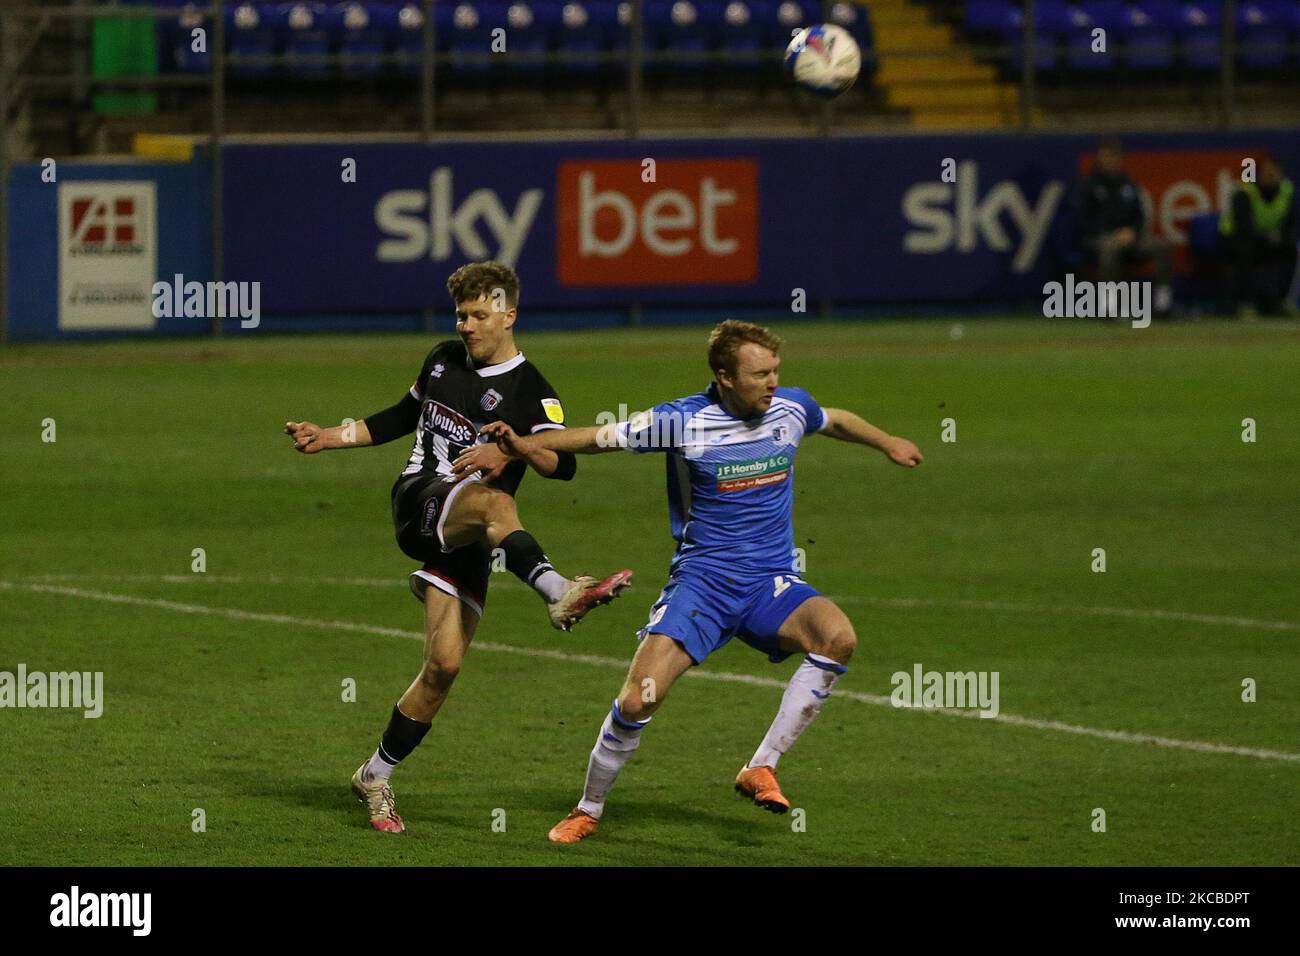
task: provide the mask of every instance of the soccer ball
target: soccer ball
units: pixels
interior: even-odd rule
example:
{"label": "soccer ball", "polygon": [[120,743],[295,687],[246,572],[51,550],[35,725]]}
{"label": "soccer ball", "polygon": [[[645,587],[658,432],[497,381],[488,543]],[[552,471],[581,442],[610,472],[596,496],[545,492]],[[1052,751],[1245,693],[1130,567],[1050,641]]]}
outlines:
{"label": "soccer ball", "polygon": [[861,55],[857,43],[845,29],[835,24],[821,24],[799,30],[785,51],[784,66],[796,84],[819,96],[836,97],[852,87],[860,71]]}

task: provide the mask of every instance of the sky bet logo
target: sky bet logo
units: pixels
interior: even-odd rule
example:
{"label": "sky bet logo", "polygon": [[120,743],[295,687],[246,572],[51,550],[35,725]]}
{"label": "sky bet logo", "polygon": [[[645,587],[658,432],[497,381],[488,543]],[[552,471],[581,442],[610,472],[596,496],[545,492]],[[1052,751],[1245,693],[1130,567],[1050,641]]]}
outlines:
{"label": "sky bet logo", "polygon": [[640,159],[569,161],[559,165],[556,202],[559,282],[566,286],[733,284],[753,282],[757,278],[758,214],[757,161],[745,158],[656,161],[654,182],[643,182]]}
{"label": "sky bet logo", "polygon": [[[758,207],[757,162],[751,159],[659,160],[654,182],[644,183],[640,158],[613,160],[573,160],[559,164],[556,188],[558,275],[561,285],[586,286],[749,283],[757,277]],[[452,168],[440,167],[431,172],[428,189],[396,189],[381,196],[374,207],[374,221],[383,236],[374,250],[379,262],[394,263],[461,258],[517,264],[545,196],[542,188],[524,189],[509,206],[493,188],[479,188],[457,197]]]}
{"label": "sky bet logo", "polygon": [[[376,247],[376,258],[382,262],[403,263],[425,258],[441,262],[457,255],[476,261],[492,259],[513,267],[517,261],[543,198],[543,189],[527,189],[518,197],[512,212],[507,210],[496,191],[486,188],[475,189],[457,203],[453,194],[453,173],[449,167],[439,167],[431,174],[427,193],[418,189],[393,190],[381,196],[374,209],[375,223],[387,237]],[[484,240],[479,228],[480,220],[493,240],[491,248]]]}

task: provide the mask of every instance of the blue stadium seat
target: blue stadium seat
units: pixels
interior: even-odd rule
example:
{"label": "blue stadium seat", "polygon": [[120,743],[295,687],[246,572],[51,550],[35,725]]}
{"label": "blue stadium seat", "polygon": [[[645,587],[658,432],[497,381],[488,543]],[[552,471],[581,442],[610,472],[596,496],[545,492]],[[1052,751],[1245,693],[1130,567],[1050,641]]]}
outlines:
{"label": "blue stadium seat", "polygon": [[1131,69],[1142,71],[1156,71],[1168,69],[1173,65],[1175,50],[1175,37],[1180,7],[1174,0],[1141,0],[1127,9],[1119,29],[1125,48],[1125,61]]}
{"label": "blue stadium seat", "polygon": [[794,34],[800,28],[814,25],[820,21],[820,16],[816,14],[810,16],[803,6],[794,0],[778,0],[770,10],[771,17],[768,21],[772,45],[776,50],[784,50],[789,44]]}
{"label": "blue stadium seat", "polygon": [[[1073,6],[1068,9],[1069,27],[1066,34],[1066,58],[1070,68],[1083,72],[1098,72],[1114,68],[1117,62],[1116,52],[1112,44],[1118,41],[1118,35],[1113,33],[1084,6]],[[1104,52],[1094,52],[1093,32],[1097,29],[1106,30]]]}
{"label": "blue stadium seat", "polygon": [[608,48],[609,37],[618,33],[617,4],[606,2],[595,4],[581,0],[571,0],[562,4],[557,35],[557,49],[560,54],[573,54],[579,58],[569,61],[562,61],[563,69],[570,72],[593,73],[601,70],[601,65],[595,56]]}
{"label": "blue stadium seat", "polygon": [[507,53],[503,63],[512,71],[526,75],[535,75],[546,71],[547,65],[545,58],[518,59],[512,55],[521,53],[534,57],[548,52],[551,46],[553,16],[550,4],[540,4],[526,0],[514,0],[506,7]]}
{"label": "blue stadium seat", "polygon": [[328,8],[322,3],[312,2],[283,3],[277,8],[275,25],[283,55],[283,60],[287,68],[299,76],[313,78],[323,77],[331,71],[331,66],[323,61],[309,62],[301,58],[310,56],[317,57],[330,53],[330,35],[327,23]]}
{"label": "blue stadium seat", "polygon": [[448,47],[452,55],[451,62],[452,70],[457,73],[471,75],[485,75],[491,71],[493,61],[486,59],[475,62],[464,59],[465,55],[487,54],[491,52],[491,30],[505,26],[506,14],[502,4],[485,0],[458,0],[454,5]]}
{"label": "blue stadium seat", "polygon": [[965,11],[966,17],[965,22],[968,29],[979,32],[992,32],[1005,35],[1012,29],[1013,20],[1011,0],[967,0]]}
{"label": "blue stadium seat", "polygon": [[661,61],[656,64],[654,72],[696,72],[707,66],[706,54],[714,47],[712,33],[702,14],[700,0],[646,0],[644,7],[646,48],[679,55],[682,59],[671,62]]}
{"label": "blue stadium seat", "polygon": [[[374,75],[383,71],[383,63],[379,58],[386,52],[397,21],[397,6],[392,3],[360,2],[356,0],[334,4],[327,13],[325,19],[332,43],[339,53],[339,66],[342,74],[358,76]],[[373,57],[373,62],[358,61],[357,57]]]}
{"label": "blue stadium seat", "polygon": [[[1050,71],[1057,67],[1057,46],[1058,34],[1044,28],[1045,24],[1040,23],[1036,37],[1035,64],[1037,70]],[[1002,36],[1003,43],[1013,48],[1010,61],[1015,70],[1021,69],[1023,61],[1023,11],[1012,7],[1010,21]],[[1049,8],[1047,11],[1049,24],[1059,11]],[[1036,21],[1043,14],[1036,6]],[[1065,10],[1063,1],[1060,5],[1060,11]],[[1064,22],[1063,19],[1055,22]]]}
{"label": "blue stadium seat", "polygon": [[[239,55],[268,56],[275,52],[277,39],[275,30],[276,10],[272,3],[245,3],[225,8],[225,29],[229,39],[228,48],[230,53]],[[246,76],[260,76],[268,74],[273,70],[273,64],[268,60],[260,63],[232,63],[229,68],[232,74]]]}
{"label": "blue stadium seat", "polygon": [[721,19],[717,26],[720,48],[727,54],[733,54],[737,59],[728,65],[731,70],[750,71],[759,69],[762,65],[762,54],[771,51],[771,45],[765,23],[770,23],[770,17],[765,21],[761,19],[757,4],[750,0],[730,0],[721,7]]}
{"label": "blue stadium seat", "polygon": [[1124,24],[1129,6],[1122,0],[1080,0],[1079,5],[1097,25],[1107,31],[1108,49],[1113,38],[1110,32],[1121,29]]}
{"label": "blue stadium seat", "polygon": [[[211,20],[201,6],[189,0],[169,3],[180,8],[175,17],[162,20],[158,23],[160,40],[164,48],[169,52],[177,70],[188,73],[207,72],[211,67],[211,45],[213,38]],[[206,29],[205,47],[204,52],[194,52],[193,47],[193,31],[196,27]]]}
{"label": "blue stadium seat", "polygon": [[1193,0],[1181,8],[1178,29],[1182,45],[1184,63],[1190,68],[1202,70],[1218,70],[1222,59],[1221,40],[1221,27],[1222,19],[1221,8],[1215,0]]}
{"label": "blue stadium seat", "polygon": [[1262,69],[1275,69],[1285,66],[1287,59],[1287,49],[1294,6],[1286,0],[1252,0],[1237,6],[1237,38],[1240,62],[1245,66]]}
{"label": "blue stadium seat", "polygon": [[[398,70],[404,74],[419,74],[423,68],[418,58],[422,56],[423,46],[424,13],[421,5],[413,1],[399,4],[396,15],[396,22],[389,37],[388,46],[391,51],[413,59],[399,63]],[[452,4],[440,2],[434,5],[435,42],[438,49],[445,49],[452,15]]]}

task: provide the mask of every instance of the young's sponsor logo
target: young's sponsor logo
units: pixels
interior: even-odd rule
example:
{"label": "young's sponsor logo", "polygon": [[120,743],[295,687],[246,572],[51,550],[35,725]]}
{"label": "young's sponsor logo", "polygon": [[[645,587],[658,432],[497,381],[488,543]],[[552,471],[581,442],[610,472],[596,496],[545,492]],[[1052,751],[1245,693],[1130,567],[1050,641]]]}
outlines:
{"label": "young's sponsor logo", "polygon": [[560,163],[557,184],[558,275],[561,286],[736,284],[753,282],[758,276],[758,164],[749,158],[712,159],[659,160],[653,183],[643,181],[641,160],[575,160]]}
{"label": "young's sponsor logo", "polygon": [[789,477],[790,459],[789,454],[777,454],[739,462],[716,463],[715,468],[715,478],[717,490],[723,492],[742,491],[781,483]]}
{"label": "young's sponsor logo", "polygon": [[474,423],[458,412],[435,400],[431,400],[424,406],[424,426],[426,430],[442,436],[452,442],[463,445],[472,445],[475,441],[478,430]]}

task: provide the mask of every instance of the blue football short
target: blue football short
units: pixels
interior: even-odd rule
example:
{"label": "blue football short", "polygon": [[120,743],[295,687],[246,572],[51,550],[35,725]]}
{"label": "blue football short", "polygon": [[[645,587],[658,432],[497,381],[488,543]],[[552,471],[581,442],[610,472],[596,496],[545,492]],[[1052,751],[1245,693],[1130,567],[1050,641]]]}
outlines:
{"label": "blue football short", "polygon": [[651,610],[649,621],[637,634],[640,640],[650,633],[661,633],[678,641],[697,665],[735,636],[752,647],[765,653],[774,664],[785,660],[793,652],[781,652],[778,643],[778,631],[790,614],[810,597],[819,596],[819,592],[795,574],[787,572],[761,575],[728,576],[712,571],[706,573],[678,571],[669,581]]}

